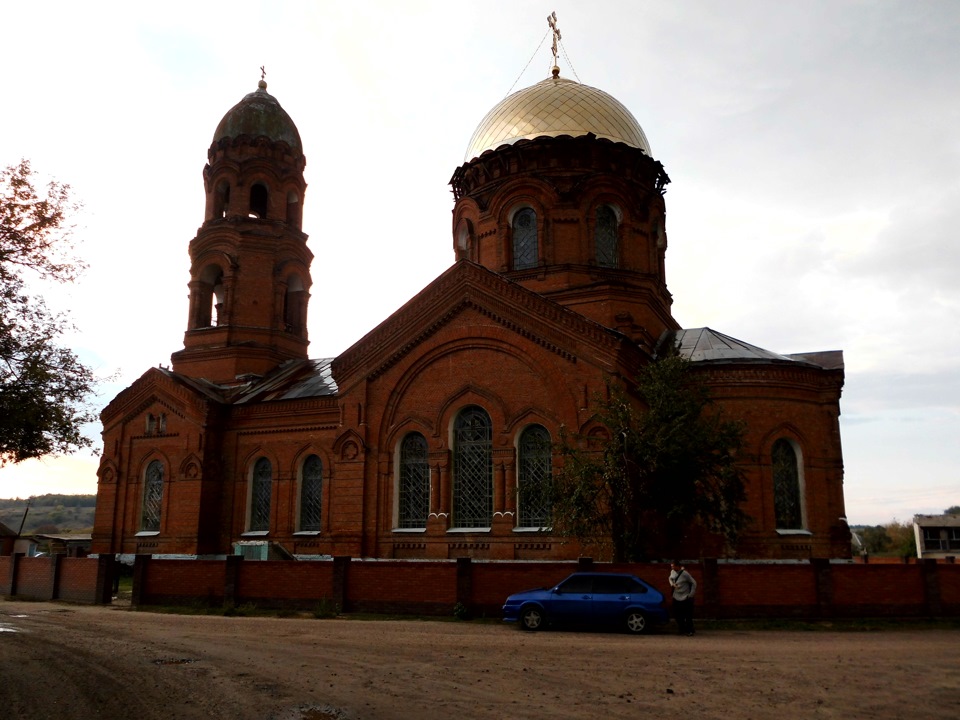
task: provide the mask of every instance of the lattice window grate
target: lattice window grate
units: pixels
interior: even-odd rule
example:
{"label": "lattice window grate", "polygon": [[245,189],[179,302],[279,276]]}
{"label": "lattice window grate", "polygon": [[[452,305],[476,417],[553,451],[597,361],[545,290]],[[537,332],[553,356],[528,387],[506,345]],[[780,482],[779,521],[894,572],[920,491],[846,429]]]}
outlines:
{"label": "lattice window grate", "polygon": [[772,451],[774,494],[776,525],[778,529],[802,529],[802,511],[798,461],[796,451],[788,440],[781,438],[774,443]]}
{"label": "lattice window grate", "polygon": [[141,519],[141,531],[159,531],[162,505],[164,465],[159,461],[154,460],[150,462],[146,470]]}
{"label": "lattice window grate", "polygon": [[492,524],[493,496],[492,429],[490,418],[484,410],[478,407],[465,408],[458,416],[455,425],[453,496],[453,528],[488,527]]}
{"label": "lattice window grate", "polygon": [[400,455],[398,513],[398,528],[415,529],[425,527],[429,509],[429,468],[427,460],[427,442],[420,433],[410,433],[402,441]]}
{"label": "lattice window grate", "polygon": [[531,208],[523,208],[515,214],[513,221],[513,269],[523,269],[536,267],[538,258],[538,252],[537,221],[536,214]]}
{"label": "lattice window grate", "polygon": [[261,458],[256,461],[253,472],[250,517],[250,531],[269,531],[272,487],[272,469],[269,459]]}
{"label": "lattice window grate", "polygon": [[552,462],[552,449],[549,432],[543,427],[536,424],[525,429],[521,435],[518,445],[518,526],[523,527],[548,527],[551,523]]}
{"label": "lattice window grate", "polygon": [[299,531],[320,531],[321,527],[322,492],[322,481],[323,477],[322,462],[317,455],[310,455],[304,462],[302,469],[300,505]]}

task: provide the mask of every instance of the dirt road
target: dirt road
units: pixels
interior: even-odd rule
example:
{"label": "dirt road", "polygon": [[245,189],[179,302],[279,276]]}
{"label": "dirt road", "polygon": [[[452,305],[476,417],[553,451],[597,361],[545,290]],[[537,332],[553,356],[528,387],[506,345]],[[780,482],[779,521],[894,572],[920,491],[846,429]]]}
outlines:
{"label": "dirt road", "polygon": [[162,615],[114,608],[0,601],[0,716],[6,720],[133,718],[140,720],[220,718],[235,720],[349,720],[515,718],[777,718],[873,718],[960,717],[960,631],[913,630],[869,632],[702,631],[693,639],[665,633],[644,637],[609,634],[558,632],[527,634],[502,625],[428,621],[378,621]]}

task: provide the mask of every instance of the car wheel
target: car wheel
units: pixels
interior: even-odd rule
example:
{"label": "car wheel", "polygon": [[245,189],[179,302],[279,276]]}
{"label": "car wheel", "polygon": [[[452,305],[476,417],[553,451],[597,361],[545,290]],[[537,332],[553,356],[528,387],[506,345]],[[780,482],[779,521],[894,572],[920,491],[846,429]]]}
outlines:
{"label": "car wheel", "polygon": [[631,611],[626,614],[625,624],[626,630],[632,634],[643,634],[649,631],[649,624],[645,615],[638,611]]}
{"label": "car wheel", "polygon": [[535,631],[541,629],[544,623],[544,615],[541,608],[534,606],[527,606],[522,609],[520,615],[520,628],[527,631]]}

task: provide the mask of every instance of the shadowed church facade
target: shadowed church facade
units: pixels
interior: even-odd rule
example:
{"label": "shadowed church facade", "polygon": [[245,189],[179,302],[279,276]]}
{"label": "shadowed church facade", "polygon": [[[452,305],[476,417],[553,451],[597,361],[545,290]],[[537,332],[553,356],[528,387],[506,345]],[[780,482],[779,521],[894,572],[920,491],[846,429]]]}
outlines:
{"label": "shadowed church facade", "polygon": [[[667,246],[663,189],[669,180],[636,120],[623,105],[604,91],[554,76],[505,98],[481,121],[453,178],[453,266],[337,358],[309,358],[307,330],[312,254],[301,226],[305,159],[297,127],[262,82],[225,115],[215,132],[203,175],[206,203],[204,222],[190,245],[189,313],[183,348],[173,353],[171,368],[152,368],[105,407],[93,552],[201,557],[240,553],[250,558],[348,556],[392,558],[561,559],[598,552],[551,534],[548,487],[556,462],[549,449],[564,427],[590,436],[604,432],[594,417],[607,381],[627,384],[666,342],[690,359],[726,416],[746,422],[747,528],[736,555],[751,558],[849,557],[843,497],[839,404],[844,375],[840,351],[779,355],[705,328],[684,329],[673,319],[664,262]],[[722,552],[715,540],[692,527],[679,552],[690,558]]]}

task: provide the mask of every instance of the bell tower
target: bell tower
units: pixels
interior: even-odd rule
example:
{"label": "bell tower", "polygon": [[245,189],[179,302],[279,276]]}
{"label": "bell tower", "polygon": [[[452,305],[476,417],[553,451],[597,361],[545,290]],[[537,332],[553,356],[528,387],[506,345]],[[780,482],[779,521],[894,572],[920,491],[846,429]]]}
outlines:
{"label": "bell tower", "polygon": [[257,90],[247,95],[224,116],[216,130],[203,174],[206,199],[205,220],[190,244],[189,314],[183,349],[171,355],[174,372],[222,385],[238,384],[264,374],[286,360],[307,358],[307,310],[311,280],[309,268],[313,257],[301,228],[303,200],[306,188],[303,172],[306,163],[298,130],[261,78]]}

